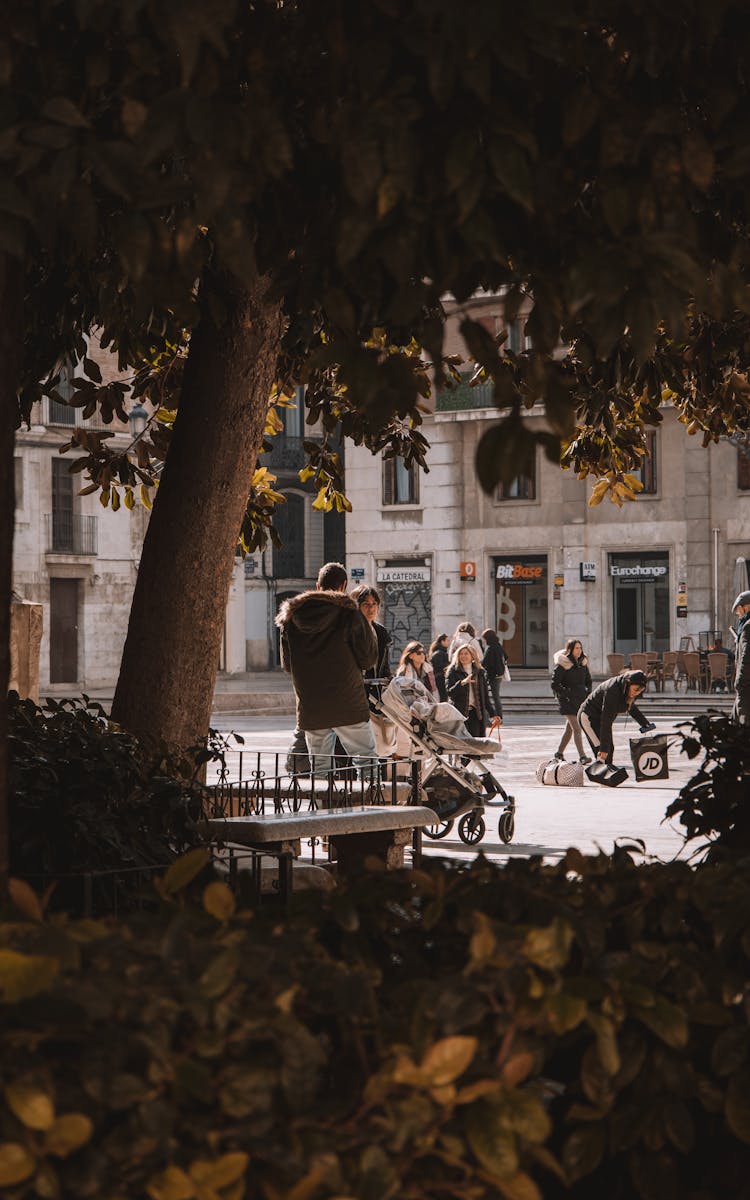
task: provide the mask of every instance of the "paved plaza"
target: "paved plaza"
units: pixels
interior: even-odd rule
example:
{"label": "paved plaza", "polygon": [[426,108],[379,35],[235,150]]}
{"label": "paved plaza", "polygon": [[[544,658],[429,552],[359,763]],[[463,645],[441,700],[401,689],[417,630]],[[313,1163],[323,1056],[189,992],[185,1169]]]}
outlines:
{"label": "paved plaza", "polygon": [[[669,752],[670,779],[636,783],[630,760],[628,738],[640,736],[634,723],[621,718],[615,725],[616,763],[628,766],[631,778],[616,790],[587,783],[583,788],[543,787],[536,782],[535,770],[539,762],[551,758],[562,730],[562,718],[549,716],[534,718],[510,714],[503,727],[503,749],[494,759],[494,769],[503,786],[517,798],[516,825],[514,841],[508,847],[498,840],[496,815],[487,810],[488,830],[480,848],[490,858],[500,861],[508,857],[540,854],[552,861],[560,858],[571,845],[588,854],[600,849],[610,853],[617,841],[644,840],[647,855],[666,861],[687,853],[677,824],[662,819],[669,803],[695,771],[698,760],[689,761],[674,745]],[[233,730],[245,739],[244,752],[271,751],[284,755],[291,741],[293,722],[292,717],[214,714],[214,726],[225,732]],[[426,853],[470,858],[477,852],[451,836],[437,843],[424,839]],[[675,732],[675,720],[657,719],[657,733]]]}

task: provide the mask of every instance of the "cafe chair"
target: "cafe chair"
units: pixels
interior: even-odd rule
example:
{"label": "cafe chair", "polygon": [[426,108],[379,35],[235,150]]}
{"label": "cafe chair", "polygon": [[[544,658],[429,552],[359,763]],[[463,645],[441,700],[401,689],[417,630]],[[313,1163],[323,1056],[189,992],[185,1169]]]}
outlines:
{"label": "cafe chair", "polygon": [[638,652],[630,654],[630,669],[641,671],[647,676],[647,689],[649,683],[653,683],[654,687],[657,688],[657,677],[656,672],[648,654],[644,652]]}
{"label": "cafe chair", "polygon": [[663,685],[668,680],[672,681],[677,691],[681,675],[679,664],[679,652],[675,651],[664,651],[662,658],[662,675]]}
{"label": "cafe chair", "polygon": [[692,689],[697,691],[702,690],[702,675],[699,651],[689,651],[684,653],[684,669],[686,681],[686,690]]}
{"label": "cafe chair", "polygon": [[726,691],[728,687],[728,656],[722,652],[716,651],[707,653],[707,688],[708,692],[719,691]]}
{"label": "cafe chair", "polygon": [[609,676],[615,676],[621,674],[625,668],[625,658],[624,654],[618,653],[609,653],[607,657]]}

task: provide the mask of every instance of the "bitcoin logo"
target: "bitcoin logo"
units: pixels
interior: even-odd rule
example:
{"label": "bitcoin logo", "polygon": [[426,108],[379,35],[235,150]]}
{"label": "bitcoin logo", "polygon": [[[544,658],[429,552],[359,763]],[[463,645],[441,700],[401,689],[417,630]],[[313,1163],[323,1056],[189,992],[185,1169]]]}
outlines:
{"label": "bitcoin logo", "polygon": [[499,639],[504,642],[512,640],[516,635],[516,626],[515,621],[516,611],[516,605],[511,596],[509,589],[502,587],[497,591],[497,631]]}

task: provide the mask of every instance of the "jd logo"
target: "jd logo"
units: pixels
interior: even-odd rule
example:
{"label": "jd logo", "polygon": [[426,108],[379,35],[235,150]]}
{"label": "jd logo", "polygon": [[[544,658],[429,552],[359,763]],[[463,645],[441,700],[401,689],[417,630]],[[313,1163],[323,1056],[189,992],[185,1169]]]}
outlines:
{"label": "jd logo", "polygon": [[639,757],[639,769],[642,774],[653,777],[659,775],[663,767],[663,761],[661,756],[652,751],[649,751]]}

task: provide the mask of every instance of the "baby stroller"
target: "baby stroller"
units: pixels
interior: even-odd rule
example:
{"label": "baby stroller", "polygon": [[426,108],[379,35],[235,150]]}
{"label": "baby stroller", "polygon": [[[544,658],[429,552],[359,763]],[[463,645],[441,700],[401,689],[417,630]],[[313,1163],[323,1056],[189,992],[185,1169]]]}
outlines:
{"label": "baby stroller", "polygon": [[498,745],[487,738],[473,738],[467,732],[462,714],[452,704],[436,702],[421,682],[415,679],[396,677],[382,689],[379,699],[370,691],[370,706],[374,712],[389,719],[408,736],[421,791],[420,802],[434,809],[436,817],[435,825],[425,828],[423,833],[434,839],[444,838],[450,833],[456,820],[458,836],[466,845],[476,845],[486,833],[485,808],[494,807],[500,810],[498,835],[505,844],[511,843],[514,832],[515,798],[506,792],[483,760],[498,752]]}

